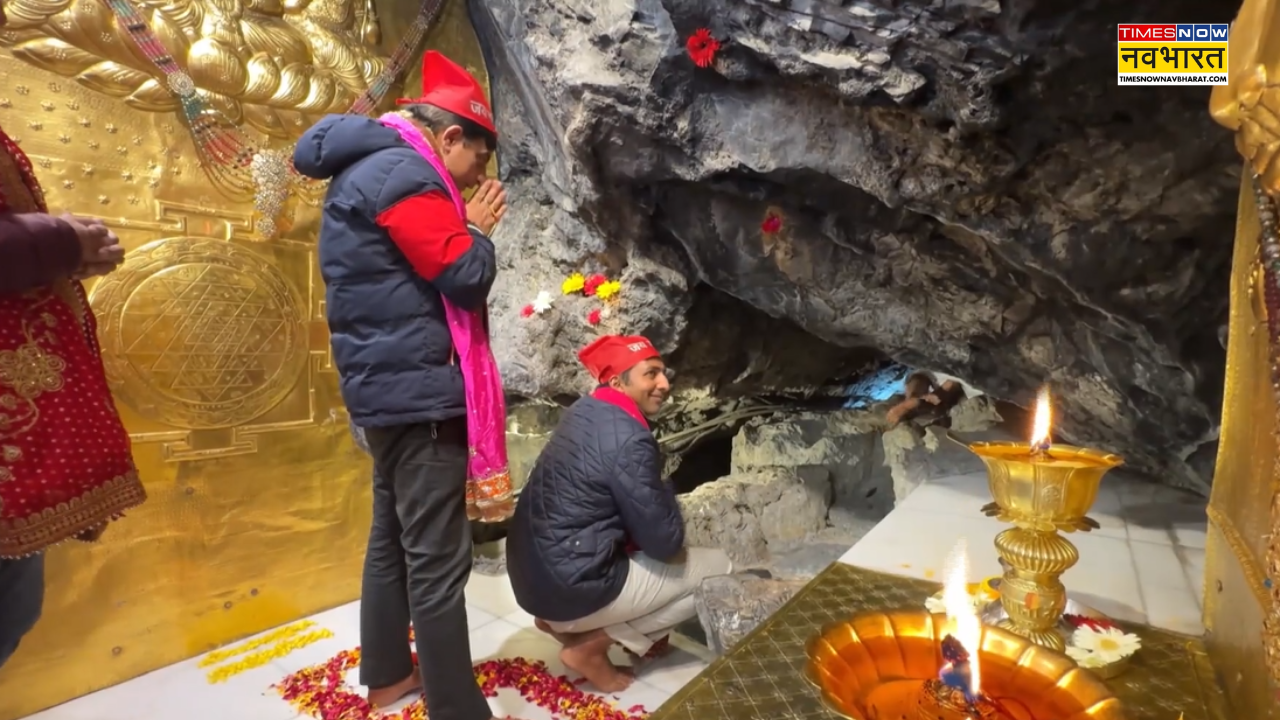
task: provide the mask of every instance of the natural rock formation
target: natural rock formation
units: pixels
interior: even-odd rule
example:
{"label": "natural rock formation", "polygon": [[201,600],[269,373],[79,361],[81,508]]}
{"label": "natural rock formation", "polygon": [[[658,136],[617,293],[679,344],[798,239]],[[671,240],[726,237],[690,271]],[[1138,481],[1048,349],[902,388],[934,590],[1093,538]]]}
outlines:
{"label": "natural rock formation", "polygon": [[800,541],[826,527],[830,503],[831,483],[827,472],[819,468],[803,468],[794,471],[782,468],[769,468],[721,478],[678,497],[686,528],[686,545],[694,547],[714,547],[723,549],[737,565],[758,564],[766,559],[769,542]]}
{"label": "natural rock formation", "polygon": [[729,462],[731,473],[678,496],[685,522],[687,545],[723,548],[738,566],[767,566],[776,576],[808,577],[840,556],[917,487],[930,479],[984,471],[981,461],[961,444],[981,439],[1003,438],[999,416],[986,397],[965,399],[940,421],[952,425],[951,431],[936,425],[922,427],[911,422],[887,429],[881,407],[820,413],[782,413],[750,420],[733,439]]}
{"label": "natural rock formation", "polygon": [[[995,397],[1025,404],[1043,381],[1054,385],[1061,437],[1122,452],[1131,465],[1173,484],[1204,489],[1208,480],[1186,460],[1216,436],[1223,356],[1214,334],[1223,315],[1238,171],[1229,136],[1212,128],[1201,89],[1115,87],[1114,23],[1135,18],[1195,17],[1200,22],[1228,22],[1234,7],[1205,0],[1070,5],[1027,2],[812,0],[476,0],[471,9],[493,69],[503,168],[513,204],[496,237],[504,262],[493,306],[493,327],[508,388],[529,397],[581,392],[587,384],[571,353],[603,329],[646,334],[668,352],[720,328],[744,350],[725,354],[717,385],[766,384],[761,367],[785,384],[789,357],[802,365],[830,346],[889,356],[907,364],[956,376]],[[573,271],[603,272],[624,282],[620,303],[598,329],[584,321],[593,299],[561,297],[547,314],[522,320],[517,309]],[[695,312],[707,295],[743,303],[813,336],[788,348],[731,328],[735,314]],[[684,53],[684,39],[704,25],[724,44],[711,67],[699,70]],[[805,371],[829,371],[852,358],[835,354]],[[782,220],[777,232],[763,234],[760,223],[771,212]]]}
{"label": "natural rock formation", "polygon": [[702,582],[695,595],[695,605],[700,623],[706,635],[707,646],[718,655],[724,653],[780,608],[806,584],[808,580],[786,580],[763,578],[744,573],[710,578]]}

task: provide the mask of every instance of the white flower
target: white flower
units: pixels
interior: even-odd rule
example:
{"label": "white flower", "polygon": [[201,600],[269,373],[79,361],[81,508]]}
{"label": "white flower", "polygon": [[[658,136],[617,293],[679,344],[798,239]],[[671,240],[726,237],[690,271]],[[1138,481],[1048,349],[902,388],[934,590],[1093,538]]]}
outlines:
{"label": "white flower", "polygon": [[607,319],[611,316],[612,312],[610,307],[606,305],[601,310],[601,319]]}
{"label": "white flower", "polygon": [[[1071,644],[1074,649],[1088,651],[1094,656],[1100,665],[1110,664],[1131,656],[1141,648],[1141,639],[1136,635],[1128,634],[1116,628],[1094,629],[1084,625],[1074,631]],[[1078,661],[1084,668],[1090,666]]]}
{"label": "white flower", "polygon": [[1074,660],[1081,668],[1096,668],[1106,665],[1097,654],[1090,650],[1074,646],[1068,646],[1065,653]]}
{"label": "white flower", "polygon": [[532,304],[533,309],[535,314],[541,314],[552,307],[553,297],[549,292],[544,290],[539,292]]}

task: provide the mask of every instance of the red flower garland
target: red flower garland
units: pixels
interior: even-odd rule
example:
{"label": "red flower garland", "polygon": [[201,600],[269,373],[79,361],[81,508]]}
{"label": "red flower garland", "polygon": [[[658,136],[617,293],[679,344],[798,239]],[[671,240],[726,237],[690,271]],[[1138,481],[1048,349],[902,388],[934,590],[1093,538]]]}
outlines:
{"label": "red flower garland", "polygon": [[[516,659],[486,661],[475,665],[476,679],[486,697],[494,697],[501,688],[515,689],[526,700],[565,720],[645,720],[649,712],[640,704],[623,710],[602,697],[580,690],[565,676],[553,676],[542,661]],[[296,709],[319,720],[425,720],[427,716],[420,698],[394,714],[380,713],[362,696],[348,688],[345,681],[346,674],[359,665],[360,649],[342,651],[325,663],[310,667],[288,676],[273,688]]]}
{"label": "red flower garland", "polygon": [[706,28],[700,28],[686,40],[686,49],[690,58],[698,67],[705,68],[711,66],[721,45],[712,35],[710,30]]}
{"label": "red flower garland", "polygon": [[781,216],[770,212],[764,219],[761,224],[761,231],[768,235],[775,234],[781,230],[783,223]]}

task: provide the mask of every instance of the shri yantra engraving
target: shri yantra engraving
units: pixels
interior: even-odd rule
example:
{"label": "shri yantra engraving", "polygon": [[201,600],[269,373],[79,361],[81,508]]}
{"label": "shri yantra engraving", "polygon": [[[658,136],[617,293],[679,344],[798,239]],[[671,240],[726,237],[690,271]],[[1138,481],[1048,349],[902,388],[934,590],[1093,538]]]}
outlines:
{"label": "shri yantra engraving", "polygon": [[306,369],[308,350],[304,314],[287,281],[266,258],[229,241],[187,237],[158,240],[130,253],[124,267],[95,285],[89,299],[99,317],[106,369],[118,397],[142,414],[182,429],[207,429],[240,426],[270,410],[288,395]]}

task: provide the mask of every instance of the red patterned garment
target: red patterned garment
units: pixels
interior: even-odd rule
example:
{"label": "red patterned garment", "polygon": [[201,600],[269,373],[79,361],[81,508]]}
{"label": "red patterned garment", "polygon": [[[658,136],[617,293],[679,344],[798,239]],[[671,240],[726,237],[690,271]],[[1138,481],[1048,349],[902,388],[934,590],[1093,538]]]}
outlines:
{"label": "red patterned garment", "polygon": [[[0,294],[0,558],[23,557],[72,538],[94,540],[106,524],[146,499],[132,459],[130,441],[115,408],[104,373],[94,319],[82,284],[65,278],[45,287],[18,294]],[[0,213],[37,213],[46,211],[43,195],[25,153],[0,129]]]}

